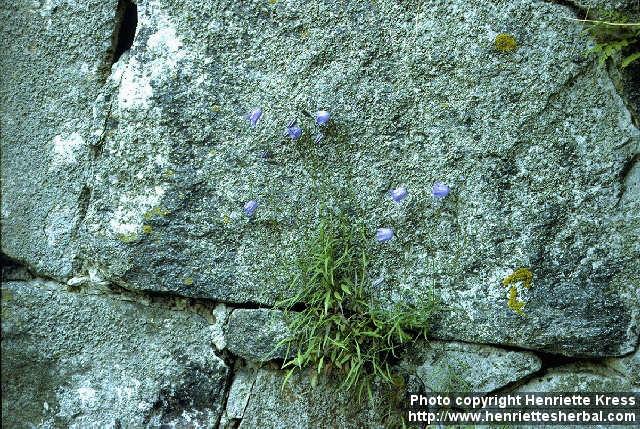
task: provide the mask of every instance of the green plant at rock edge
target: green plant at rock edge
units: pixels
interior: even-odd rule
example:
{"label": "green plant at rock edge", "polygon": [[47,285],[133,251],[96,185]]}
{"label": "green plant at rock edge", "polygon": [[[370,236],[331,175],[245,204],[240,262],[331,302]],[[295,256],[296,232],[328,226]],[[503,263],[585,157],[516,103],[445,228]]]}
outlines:
{"label": "green plant at rock edge", "polygon": [[[404,380],[392,370],[393,363],[398,360],[401,349],[421,335],[426,338],[430,320],[434,310],[433,298],[430,304],[420,307],[403,304],[390,309],[383,309],[373,301],[367,292],[368,279],[367,274],[368,247],[363,227],[350,223],[346,216],[327,215],[321,221],[316,235],[309,241],[307,251],[300,259],[297,275],[292,281],[296,294],[277,305],[285,311],[291,334],[279,346],[287,346],[287,356],[282,367],[289,369],[283,385],[296,372],[309,367],[314,368],[313,385],[320,375],[335,376],[342,380],[339,386],[339,390],[355,392],[359,402],[365,397],[372,399],[372,384],[378,380],[390,387],[399,388],[404,384]],[[305,306],[301,311],[293,311],[297,305]]]}
{"label": "green plant at rock edge", "polygon": [[600,19],[589,19],[579,20],[588,26],[586,30],[593,38],[595,42],[595,46],[591,50],[592,53],[596,54],[601,65],[610,59],[616,60],[621,68],[625,68],[634,62],[640,59],[640,22],[628,22],[629,18],[626,16],[618,13],[605,11],[600,13]]}

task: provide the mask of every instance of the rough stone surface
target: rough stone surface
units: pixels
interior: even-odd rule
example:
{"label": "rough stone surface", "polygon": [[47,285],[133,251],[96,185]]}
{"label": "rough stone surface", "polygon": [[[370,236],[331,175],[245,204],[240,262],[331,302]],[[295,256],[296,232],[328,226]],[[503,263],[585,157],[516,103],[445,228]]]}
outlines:
{"label": "rough stone surface", "polygon": [[183,427],[191,425],[210,427],[216,423],[222,411],[228,369],[222,360],[213,353],[208,325],[204,319],[194,314],[138,305],[105,297],[66,292],[63,285],[51,282],[32,281],[28,282],[7,282],[2,289],[2,427],[138,427],[171,423]]}
{"label": "rough stone surface", "polygon": [[[563,2],[524,0],[343,1],[253,0],[238,2],[162,0],[9,0],[0,3],[0,256],[3,284],[2,365],[3,427],[201,426],[265,427],[384,427],[378,411],[360,408],[328,382],[312,388],[307,373],[295,377],[284,391],[282,371],[244,368],[232,375],[217,351],[237,367],[284,357],[275,347],[287,333],[280,312],[268,308],[291,293],[293,271],[324,210],[352,216],[368,233],[370,292],[383,306],[403,301],[419,306],[436,297],[440,310],[429,331],[438,341],[408,350],[402,369],[411,388],[492,391],[536,374],[541,362],[529,352],[500,349],[501,345],[573,356],[604,357],[601,364],[572,364],[550,369],[521,386],[526,390],[616,390],[638,387],[638,342],[640,320],[640,64],[619,72],[584,54],[594,45],[578,21],[589,8],[600,16],[640,14],[637,0],[579,0]],[[502,280],[520,267],[532,271],[533,286],[514,285],[525,314],[513,312]],[[132,47],[114,63],[119,34],[135,29],[121,14],[126,3],[138,18]],[[333,116],[319,144],[311,115],[320,108]],[[295,119],[305,132],[296,142],[282,136],[284,125]],[[503,32],[514,39],[517,47],[507,52],[496,49],[496,37]],[[376,228],[393,227],[396,236],[385,244],[374,242]],[[450,186],[451,194],[436,200],[430,191],[437,180]],[[405,185],[409,198],[395,205],[387,191]],[[258,106],[265,114],[253,128],[244,115]],[[259,207],[251,219],[242,210],[247,200],[258,200]],[[208,310],[206,320],[186,309]],[[149,305],[122,301],[123,296]]]}
{"label": "rough stone surface", "polygon": [[489,346],[453,342],[449,343],[434,341],[429,344],[414,348],[407,353],[411,360],[419,363],[414,371],[423,384],[426,391],[443,392],[490,392],[505,386],[510,383],[524,378],[538,371],[541,367],[541,361],[532,353],[511,351]]}
{"label": "rough stone surface", "polygon": [[[383,301],[421,301],[432,288],[448,309],[432,331],[438,338],[514,345],[572,355],[622,355],[634,349],[638,336],[638,286],[640,282],[639,197],[637,188],[625,186],[637,169],[639,133],[605,69],[583,55],[590,42],[567,6],[525,0],[488,2],[440,1],[402,5],[391,2],[308,3],[304,2],[183,3],[170,0],[138,1],[139,22],[132,49],[117,62],[94,101],[110,31],[95,33],[83,22],[78,49],[95,60],[87,67],[89,77],[56,69],[51,78],[49,56],[33,63],[23,46],[40,46],[67,29],[68,14],[92,13],[103,22],[113,22],[111,8],[75,9],[68,4],[50,10],[55,15],[40,29],[42,11],[20,1],[2,10],[13,17],[4,28],[19,35],[3,57],[25,70],[3,81],[3,155],[2,250],[51,276],[81,275],[89,270],[130,289],[145,289],[230,302],[271,304],[288,291],[292,264],[304,250],[303,241],[315,228],[320,204],[343,208],[364,222],[372,238],[376,227],[393,226],[397,238],[372,248],[370,270]],[[507,309],[507,291],[499,281],[518,267],[531,267],[535,281],[530,291],[518,286],[527,318]],[[43,122],[39,101],[18,95],[27,92],[53,100],[51,93],[72,93],[70,110],[51,103],[52,114],[41,128],[17,119],[16,112]],[[312,146],[312,123],[302,113],[326,107],[334,117],[323,143]],[[281,136],[283,125],[296,117],[307,132],[300,143],[286,142]],[[494,49],[494,37],[503,31],[515,36],[517,51],[505,54]],[[440,203],[432,200],[429,189],[436,179],[450,184],[453,193]],[[387,189],[402,184],[408,187],[410,197],[397,207],[389,199]],[[254,129],[242,115],[257,105],[266,113]],[[251,221],[242,214],[243,203],[253,198],[261,204]],[[24,91],[26,74],[37,76],[42,90]]]}
{"label": "rough stone surface", "polygon": [[622,375],[602,365],[588,364],[570,364],[549,370],[545,375],[527,382],[515,390],[518,392],[623,392],[627,391],[640,392],[640,386],[632,384],[629,378]]}
{"label": "rough stone surface", "polygon": [[226,347],[232,353],[243,358],[254,361],[266,361],[278,358],[284,358],[286,354],[286,347],[278,347],[280,342],[290,334],[282,313],[276,310],[260,309],[237,309],[232,312],[227,323],[225,335]]}
{"label": "rough stone surface", "polygon": [[[287,293],[292,265],[315,227],[320,204],[345,210],[364,222],[372,238],[371,274],[384,301],[421,301],[432,288],[448,309],[432,332],[442,339],[508,344],[572,355],[622,355],[634,349],[638,336],[638,285],[640,281],[639,192],[627,186],[627,173],[637,171],[639,133],[605,68],[583,55],[590,43],[569,7],[547,2],[518,1],[327,3],[254,1],[228,4],[207,1],[139,0],[137,7],[139,21],[132,49],[117,62],[98,93],[114,22],[113,7],[63,3],[38,9],[30,3],[14,2],[3,6],[5,30],[3,64],[17,69],[2,84],[3,157],[2,250],[46,274],[59,278],[91,271],[122,286],[239,303],[271,304]],[[507,309],[507,291],[499,281],[518,267],[531,267],[535,281],[530,291],[518,286],[527,318]],[[331,110],[334,119],[323,142],[313,147],[313,125],[302,113],[320,108]],[[306,132],[299,143],[281,138],[284,124],[296,117]],[[496,34],[511,33],[519,46],[513,53],[498,52],[493,44]],[[374,230],[382,226],[394,227],[397,236],[389,243],[373,246]],[[448,182],[453,192],[440,203],[429,195],[435,180]],[[409,198],[396,207],[386,192],[401,183],[409,189]],[[266,113],[253,129],[243,115],[257,105]],[[243,203],[254,198],[261,204],[251,221],[242,214]],[[69,31],[68,21],[74,22],[74,46],[51,44]],[[32,59],[28,49],[43,50],[44,54]]]}
{"label": "rough stone surface", "polygon": [[77,231],[85,212],[90,190],[85,184],[90,176],[91,142],[96,139],[91,133],[93,103],[106,74],[104,69],[111,44],[117,2],[97,0],[83,1],[44,1],[10,0],[0,2],[0,98],[1,194],[1,238],[3,252],[30,265],[35,271],[61,279],[71,276],[77,248]]}
{"label": "rough stone surface", "polygon": [[242,368],[236,372],[228,395],[226,407],[223,418],[221,422],[221,427],[234,427],[232,425],[239,422],[244,417],[244,413],[251,395],[256,379],[256,370],[253,368]]}
{"label": "rough stone surface", "polygon": [[624,377],[628,379],[631,383],[640,388],[640,350],[636,350],[635,352],[622,358],[610,358],[605,360],[605,364],[612,369],[616,371]]}
{"label": "rough stone surface", "polygon": [[[637,287],[639,277],[638,194],[627,192],[621,179],[638,149],[638,132],[605,69],[583,55],[590,43],[568,7],[544,2],[433,2],[400,6],[392,2],[350,2],[333,8],[306,2],[253,2],[223,6],[158,0],[139,3],[139,29],[130,55],[116,64],[95,108],[109,119],[96,121],[106,139],[91,182],[92,196],[81,231],[85,267],[98,267],[105,277],[131,288],[147,288],[226,301],[271,304],[287,291],[291,264],[303,250],[301,242],[315,227],[319,204],[347,208],[373,232],[379,226],[395,227],[396,239],[372,249],[371,276],[383,280],[376,291],[388,300],[420,300],[432,286],[449,308],[433,332],[442,338],[509,344],[575,355],[616,355],[632,351],[638,336]],[[524,319],[507,308],[507,291],[499,281],[518,267],[530,267],[534,274],[534,288],[519,291],[528,316]],[[330,134],[316,149],[311,144],[312,126],[301,112],[323,107],[335,114]],[[283,125],[297,117],[309,138],[295,144],[281,139]],[[520,45],[514,53],[496,52],[493,39],[500,32],[512,33]],[[438,205],[429,195],[434,180],[447,181],[453,193]],[[398,208],[389,200],[387,189],[405,183],[411,194]],[[266,112],[256,128],[251,128],[242,115],[257,105]],[[252,221],[243,216],[242,205],[251,198],[261,203]]]}
{"label": "rough stone surface", "polygon": [[640,0],[573,0],[571,2],[585,11],[590,11],[590,14],[601,14],[613,11],[634,14],[640,14]]}
{"label": "rough stone surface", "polygon": [[[309,373],[292,377],[291,381],[283,388],[284,372],[263,369],[250,371],[246,378],[237,380],[245,386],[251,385],[249,394],[243,391],[240,403],[243,407],[239,428],[313,428],[380,428],[384,427],[381,410],[368,409],[355,403],[351,397],[337,392],[334,386],[320,383],[315,387],[311,387]],[[234,401],[232,410],[239,407]]]}

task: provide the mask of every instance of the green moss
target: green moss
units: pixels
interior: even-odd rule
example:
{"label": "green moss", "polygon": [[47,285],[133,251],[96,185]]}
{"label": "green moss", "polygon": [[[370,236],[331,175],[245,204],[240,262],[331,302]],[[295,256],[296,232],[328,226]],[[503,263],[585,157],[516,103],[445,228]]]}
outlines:
{"label": "green moss", "polygon": [[13,298],[12,294],[11,293],[8,289],[2,288],[1,290],[0,288],[1,296],[1,302],[8,302],[12,300]]}
{"label": "green moss", "polygon": [[517,42],[515,38],[511,35],[505,33],[501,33],[496,36],[495,41],[495,47],[499,52],[508,53],[514,52],[517,48]]}
{"label": "green moss", "polygon": [[152,226],[150,225],[143,225],[143,226],[142,230],[144,234],[150,234],[153,230]]}
{"label": "green moss", "polygon": [[509,291],[509,296],[507,306],[512,310],[520,315],[524,316],[524,312],[523,310],[525,303],[518,298],[518,294],[517,289],[515,285],[511,285]]}
{"label": "green moss", "polygon": [[182,280],[182,282],[183,284],[189,286],[193,285],[194,281],[192,277],[187,277]]}
{"label": "green moss", "polygon": [[526,268],[518,268],[511,274],[505,278],[502,282],[503,286],[507,287],[522,282],[527,289],[531,288],[533,275],[530,269]]}

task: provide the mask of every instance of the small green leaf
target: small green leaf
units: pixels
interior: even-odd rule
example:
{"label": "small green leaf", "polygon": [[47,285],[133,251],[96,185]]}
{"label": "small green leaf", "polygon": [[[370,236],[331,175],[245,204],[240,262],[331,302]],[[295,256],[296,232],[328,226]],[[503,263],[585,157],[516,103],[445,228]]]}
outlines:
{"label": "small green leaf", "polygon": [[624,68],[628,67],[631,63],[640,59],[640,51],[639,51],[625,57],[621,62],[621,67]]}

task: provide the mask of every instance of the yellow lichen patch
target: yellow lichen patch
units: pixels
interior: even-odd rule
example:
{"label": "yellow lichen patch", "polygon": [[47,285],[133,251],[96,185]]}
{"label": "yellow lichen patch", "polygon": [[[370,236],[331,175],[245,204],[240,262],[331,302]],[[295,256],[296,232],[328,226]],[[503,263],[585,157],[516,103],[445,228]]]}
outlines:
{"label": "yellow lichen patch", "polygon": [[143,225],[143,226],[142,230],[144,234],[149,234],[151,233],[153,229],[151,225]]}
{"label": "yellow lichen patch", "polygon": [[145,212],[143,216],[145,220],[149,220],[154,218],[157,217],[163,217],[170,213],[169,212],[169,211],[160,207],[155,207]]}
{"label": "yellow lichen patch", "polygon": [[138,235],[134,233],[127,234],[123,233],[117,235],[118,240],[124,243],[132,243],[138,240]]}
{"label": "yellow lichen patch", "polygon": [[502,281],[503,286],[507,287],[515,284],[519,282],[522,282],[524,286],[528,289],[532,286],[532,273],[530,269],[526,268],[518,268],[511,274],[504,279]]}
{"label": "yellow lichen patch", "polygon": [[221,111],[221,106],[216,104],[211,107],[211,110],[216,113]]}
{"label": "yellow lichen patch", "polygon": [[523,309],[526,303],[520,299],[519,300],[517,285],[518,283],[522,283],[527,290],[532,286],[532,280],[533,276],[531,270],[527,268],[519,268],[502,280],[502,285],[509,288],[509,293],[507,305],[513,311],[522,316],[525,316]]}
{"label": "yellow lichen patch", "polygon": [[495,41],[495,48],[499,51],[505,53],[509,53],[514,52],[517,48],[517,43],[515,38],[511,35],[505,33],[501,33],[496,36]]}
{"label": "yellow lichen patch", "polygon": [[517,288],[512,284],[509,290],[508,307],[520,315],[524,316],[524,312],[523,310],[525,303],[521,300],[518,299],[518,295]]}
{"label": "yellow lichen patch", "polygon": [[222,222],[226,225],[228,225],[229,224],[231,219],[230,218],[229,216],[225,214],[222,218]]}
{"label": "yellow lichen patch", "polygon": [[182,280],[183,284],[188,286],[193,285],[193,281],[194,282],[192,277],[187,277]]}

